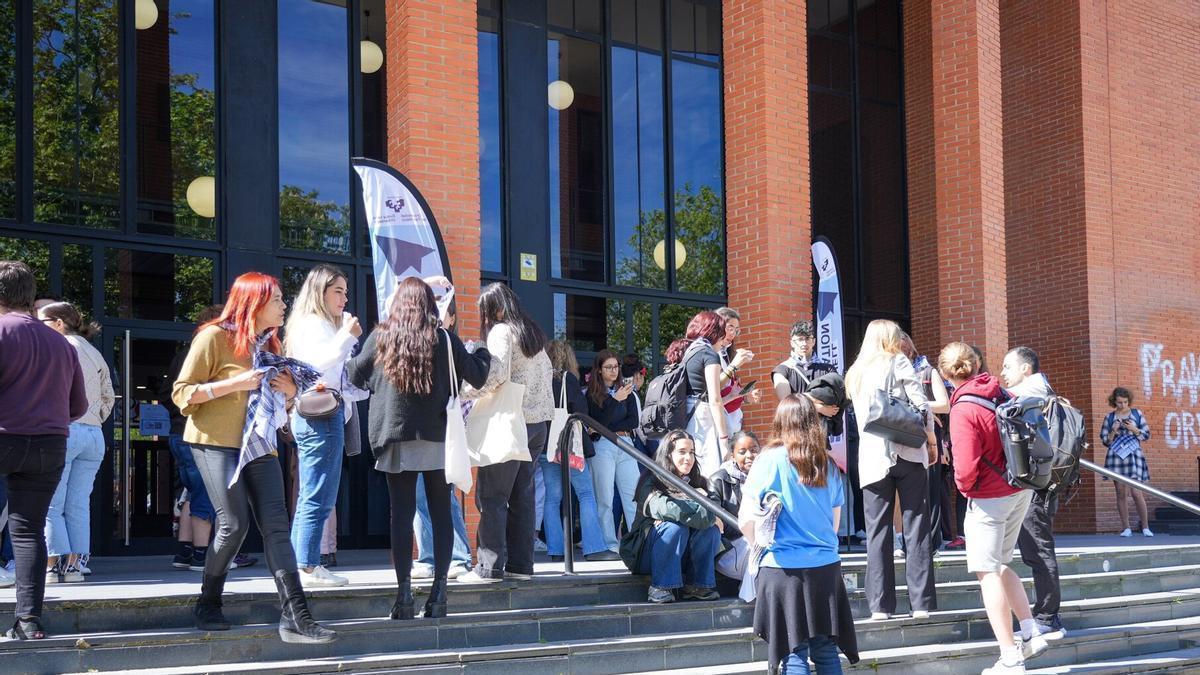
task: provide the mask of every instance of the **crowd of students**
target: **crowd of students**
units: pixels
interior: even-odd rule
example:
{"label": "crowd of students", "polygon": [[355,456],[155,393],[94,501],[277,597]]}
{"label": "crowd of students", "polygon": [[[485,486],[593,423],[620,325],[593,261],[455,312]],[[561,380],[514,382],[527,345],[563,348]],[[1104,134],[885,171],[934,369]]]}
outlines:
{"label": "crowd of students", "polygon": [[[741,582],[741,597],[756,598],[755,629],[769,644],[770,663],[789,672],[840,672],[838,651],[857,661],[854,626],[840,570],[838,531],[850,492],[862,508],[858,522],[867,550],[866,593],[873,621],[897,615],[894,555],[904,554],[911,616],[920,620],[937,608],[933,557],[943,545],[965,541],[967,568],[977,576],[1002,655],[991,673],[1023,672],[1023,662],[1046,649],[1045,635],[1062,632],[1053,530],[1058,495],[1012,488],[994,468],[1005,462],[994,415],[974,401],[1053,395],[1033,349],[1018,346],[1006,355],[999,379],[988,373],[978,350],[955,341],[930,363],[893,321],[872,321],[846,377],[813,356],[813,326],[804,320],[791,327],[789,358],[769,371],[777,405],[767,441],[743,427],[742,405],[761,401],[761,391],[741,377],[756,355],[737,345],[742,318],[731,308],[699,312],[666,351],[667,370],[681,373],[686,421],[663,435],[647,434],[642,417],[646,370],[639,358],[601,349],[585,376],[566,341],[550,341],[507,286],[493,283],[479,294],[480,341],[461,340],[451,305],[438,302],[450,280],[405,278],[389,300],[387,316],[367,335],[347,308],[348,279],[336,266],[320,265],[311,270],[289,312],[277,278],[252,272],[236,278],[223,305],[209,310],[168,376],[174,414],[170,442],[187,496],[175,565],[203,571],[194,617],[201,630],[226,630],[222,594],[229,569],[253,562],[236,556],[253,518],[262,534],[267,564],[280,592],[280,637],[287,642],[322,643],[337,637],[310,614],[304,588],[345,585],[348,579],[332,573],[331,528],[344,454],[358,452],[357,401],[368,399],[367,441],[390,496],[392,556],[397,585],[391,619],[415,618],[412,579],[434,579],[423,616],[446,616],[448,580],[475,583],[530,579],[539,543],[554,561],[564,557],[562,501],[575,498],[585,560],[618,560],[650,579],[649,602],[716,599],[719,577]],[[0,475],[6,476],[17,590],[15,638],[43,638],[40,621],[44,584],[81,578],[81,557],[89,552],[88,496],[105,449],[100,429],[114,402],[108,366],[87,340],[97,330],[66,302],[34,309],[34,279],[24,264],[0,261]],[[457,447],[452,420],[471,407],[501,411],[519,421],[504,459],[479,466],[473,491],[480,517],[472,564],[461,507],[446,473]],[[1117,389],[1101,432],[1111,468],[1143,481],[1149,477],[1141,444],[1150,433],[1128,390]],[[874,431],[866,415],[879,391],[904,398],[924,416],[926,434],[905,446]],[[550,432],[556,409],[587,414],[617,436],[575,432],[566,467]],[[280,458],[280,434],[295,438],[296,489],[290,500]],[[1034,572],[1036,601],[1032,607],[1009,563],[1015,546]],[[844,433],[852,440],[844,472],[831,458],[828,438]],[[648,454],[662,471],[645,471],[627,448]],[[1123,537],[1131,532],[1120,486]],[[562,493],[562,471],[568,471],[572,495]],[[1134,491],[1147,537],[1145,503]],[[959,492],[968,502],[957,518]]]}

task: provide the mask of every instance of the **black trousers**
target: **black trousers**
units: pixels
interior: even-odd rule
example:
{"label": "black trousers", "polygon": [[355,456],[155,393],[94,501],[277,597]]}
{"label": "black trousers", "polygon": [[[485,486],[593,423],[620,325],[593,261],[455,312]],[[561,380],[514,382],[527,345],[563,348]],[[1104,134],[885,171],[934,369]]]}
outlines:
{"label": "black trousers", "polygon": [[447,576],[452,554],[453,530],[451,515],[450,487],[446,482],[444,469],[423,472],[411,471],[385,474],[387,482],[391,506],[391,548],[394,568],[398,584],[402,584],[411,578],[414,517],[416,513],[416,491],[418,477],[423,477],[433,537],[435,576],[439,578]]}
{"label": "black trousers", "polygon": [[[536,461],[513,461],[479,468],[477,474],[476,501],[480,516],[477,532],[477,573],[482,577],[503,578],[504,571],[522,574],[532,574],[534,570],[533,552],[535,535],[535,500],[534,471],[538,470]],[[528,440],[531,460],[539,457],[545,451],[548,434],[548,422],[527,424]]]}
{"label": "black trousers", "polygon": [[251,516],[255,520],[262,535],[267,566],[273,572],[297,572],[297,564],[290,538],[290,525],[285,496],[282,470],[278,456],[266,456],[253,461],[245,466],[233,487],[227,487],[238,463],[238,449],[192,444],[192,453],[216,513],[216,535],[206,557],[204,573],[210,576],[221,576],[227,573],[249,530]]}
{"label": "black trousers", "polygon": [[16,591],[15,617],[19,618],[40,618],[44,601],[47,555],[45,536],[45,523],[49,505],[58,485],[65,462],[67,435],[34,435],[0,434],[0,475],[7,479],[10,530],[15,564]]}
{"label": "black trousers", "polygon": [[906,553],[905,569],[911,609],[929,611],[937,609],[932,555],[928,493],[928,472],[922,464],[899,459],[883,480],[862,487],[867,529],[867,559],[866,590],[871,612],[896,613],[895,575],[893,539],[893,515],[897,493],[902,513]]}
{"label": "black trousers", "polygon": [[1043,492],[1036,492],[1028,510],[1018,538],[1018,545],[1022,560],[1032,570],[1035,590],[1035,602],[1032,608],[1033,614],[1039,621],[1050,623],[1059,614],[1061,599],[1059,574],[1053,530],[1053,520],[1058,508],[1058,495],[1049,496]]}

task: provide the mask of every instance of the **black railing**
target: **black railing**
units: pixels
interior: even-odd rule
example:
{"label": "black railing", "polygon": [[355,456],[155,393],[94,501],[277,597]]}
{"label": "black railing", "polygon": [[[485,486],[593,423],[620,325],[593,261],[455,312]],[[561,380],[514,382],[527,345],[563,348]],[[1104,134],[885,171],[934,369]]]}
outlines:
{"label": "black railing", "polygon": [[[586,415],[575,413],[569,416],[564,433],[559,437],[557,450],[561,469],[562,491],[562,510],[564,545],[564,574],[574,574],[573,509],[571,494],[569,460],[572,436],[576,428],[575,422],[579,422],[585,430],[590,429],[600,435],[658,477],[703,506],[723,521],[727,527],[738,528],[737,517],[724,509],[707,495],[692,487],[670,472],[657,464],[623,438]],[[632,527],[634,523],[627,523],[627,527]]]}
{"label": "black railing", "polygon": [[[1175,506],[1185,510],[1200,517],[1200,506],[1187,501],[1142,482],[1132,479],[1089,461],[1081,459],[1080,466],[1100,475],[1165,501]],[[1148,523],[1142,526],[1147,527]]]}

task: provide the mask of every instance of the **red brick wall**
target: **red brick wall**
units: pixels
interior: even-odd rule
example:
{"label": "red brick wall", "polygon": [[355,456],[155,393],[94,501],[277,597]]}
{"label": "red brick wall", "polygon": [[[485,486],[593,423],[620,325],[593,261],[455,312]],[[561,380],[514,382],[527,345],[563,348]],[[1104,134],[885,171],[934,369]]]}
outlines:
{"label": "red brick wall", "polygon": [[811,317],[811,223],[810,218],[806,19],[804,4],[781,0],[726,0],[723,4],[726,212],[729,305],[739,311],[746,331],[741,342],[757,355],[742,381],[757,379],[764,394],[763,403],[747,407],[745,425],[759,430],[769,425],[776,398],[771,392],[769,371],[789,354],[788,328],[796,320]]}
{"label": "red brick wall", "polygon": [[[386,36],[387,98],[387,160],[418,186],[438,220],[454,274],[460,335],[477,338],[480,324],[474,306],[479,291],[480,257],[478,74],[476,3],[472,0],[397,0],[387,3]],[[471,540],[479,519],[470,494],[463,505]]]}

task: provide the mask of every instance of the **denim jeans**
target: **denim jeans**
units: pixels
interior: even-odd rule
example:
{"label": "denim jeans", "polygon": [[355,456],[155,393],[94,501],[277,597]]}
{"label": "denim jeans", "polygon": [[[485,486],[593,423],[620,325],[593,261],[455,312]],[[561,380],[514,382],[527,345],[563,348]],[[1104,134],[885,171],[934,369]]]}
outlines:
{"label": "denim jeans", "polygon": [[715,587],[715,557],[720,545],[720,533],[715,525],[702,530],[697,530],[677,523],[664,521],[657,524],[649,533],[640,560],[638,574],[650,574],[653,587],[673,589],[688,585],[710,588]]}
{"label": "denim jeans", "polygon": [[28,435],[0,434],[0,475],[7,479],[10,530],[14,549],[16,588],[15,617],[41,617],[45,588],[47,554],[45,543],[45,521],[50,501],[59,482],[65,459],[67,437],[62,435]]}
{"label": "denim jeans", "polygon": [[171,452],[174,458],[181,483],[187,489],[189,500],[189,511],[190,517],[202,519],[211,523],[215,517],[215,513],[205,487],[200,473],[193,458],[190,445],[183,441],[182,436],[177,434],[171,434],[168,439]]}
{"label": "denim jeans", "polygon": [[[419,474],[416,485],[416,505],[417,513],[412,526],[417,533],[418,563],[434,567],[433,535],[427,497],[425,491],[423,474]],[[470,552],[462,509],[455,491],[451,490],[450,494],[452,523],[454,532],[451,566],[459,565],[470,567]]]}
{"label": "denim jeans", "polygon": [[95,479],[105,456],[105,446],[101,427],[72,422],[69,431],[64,467],[59,482],[48,509],[45,529],[48,556],[64,556],[72,553],[81,554],[90,553],[90,499]]}
{"label": "denim jeans", "polygon": [[7,482],[6,478],[0,474],[0,560],[7,561],[13,560],[12,544],[8,526],[8,505]]}
{"label": "denim jeans", "polygon": [[812,672],[808,663],[810,657],[815,667],[815,671],[820,675],[839,675],[843,672],[838,653],[838,648],[830,636],[814,636],[809,639],[807,645],[801,645],[795,648],[782,665],[781,672],[785,675],[807,675]]}
{"label": "denim jeans", "polygon": [[607,549],[617,552],[619,545],[613,508],[614,498],[614,488],[619,495],[622,502],[627,525],[631,527],[636,518],[637,507],[634,501],[634,495],[640,475],[638,462],[606,439],[602,438],[595,442],[595,456],[588,460],[592,472],[599,520]]}
{"label": "denim jeans", "polygon": [[[570,482],[579,502],[579,516],[583,542],[584,555],[605,551],[607,546],[600,524],[591,470],[586,462],[582,471],[571,470]],[[546,454],[542,454],[538,460],[540,472],[543,477],[545,486],[545,518],[544,525],[548,554],[559,556],[564,555],[564,539],[561,515],[561,505],[563,498],[561,464],[548,462]]]}
{"label": "denim jeans", "polygon": [[295,413],[292,417],[292,428],[296,441],[298,457],[298,494],[290,538],[299,568],[310,568],[320,564],[320,545],[325,521],[336,504],[342,469],[345,434],[345,421],[342,413],[323,419],[307,419]]}

